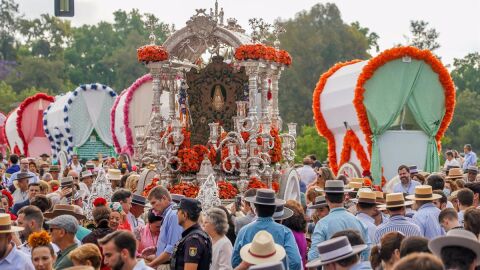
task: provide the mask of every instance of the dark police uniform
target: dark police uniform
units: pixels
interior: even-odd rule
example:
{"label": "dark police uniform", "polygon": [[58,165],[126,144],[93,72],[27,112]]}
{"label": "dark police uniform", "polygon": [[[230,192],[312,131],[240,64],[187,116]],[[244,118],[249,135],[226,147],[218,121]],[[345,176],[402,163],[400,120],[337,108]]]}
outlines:
{"label": "dark police uniform", "polygon": [[194,225],[187,229],[182,233],[182,237],[180,241],[176,244],[173,251],[172,258],[170,264],[172,269],[179,270],[177,269],[183,270],[185,263],[193,263],[198,264],[198,270],[208,270],[210,267],[212,256],[212,244],[210,239],[208,235],[202,230],[198,224],[194,224]]}

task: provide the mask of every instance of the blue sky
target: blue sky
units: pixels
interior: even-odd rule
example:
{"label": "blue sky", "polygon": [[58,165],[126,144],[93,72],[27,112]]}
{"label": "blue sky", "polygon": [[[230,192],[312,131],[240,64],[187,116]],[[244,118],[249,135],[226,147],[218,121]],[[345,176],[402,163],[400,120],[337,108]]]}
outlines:
{"label": "blue sky", "polygon": [[[453,63],[453,58],[461,58],[470,52],[480,52],[480,0],[458,0],[454,1],[434,0],[403,0],[399,1],[381,0],[340,0],[330,1],[296,0],[220,0],[219,6],[224,7],[225,18],[234,17],[238,20],[242,27],[248,31],[248,18],[260,17],[271,23],[277,18],[286,19],[294,17],[297,12],[307,9],[317,3],[333,2],[339,7],[344,21],[348,22],[359,21],[362,26],[369,28],[380,36],[379,42],[381,50],[387,49],[398,43],[406,43],[405,36],[409,34],[409,20],[425,20],[440,33],[439,41],[442,47],[436,51],[446,65]],[[209,8],[214,6],[214,0],[75,0],[76,16],[71,20],[73,25],[94,24],[100,21],[113,21],[112,12],[118,9],[129,10],[136,8],[143,12],[153,13],[165,23],[174,23],[177,29],[183,27],[196,8]],[[36,17],[43,13],[53,14],[53,0],[16,0],[20,5],[20,11],[28,17]]]}

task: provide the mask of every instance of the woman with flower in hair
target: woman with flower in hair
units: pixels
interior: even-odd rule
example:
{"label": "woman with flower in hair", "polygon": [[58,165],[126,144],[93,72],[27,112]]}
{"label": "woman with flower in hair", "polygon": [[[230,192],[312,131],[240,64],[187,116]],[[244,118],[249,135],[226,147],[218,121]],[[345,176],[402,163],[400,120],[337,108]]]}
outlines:
{"label": "woman with flower in hair", "polygon": [[31,248],[31,256],[33,265],[36,270],[52,270],[56,259],[56,255],[51,244],[51,238],[49,234],[45,231],[41,231],[39,232],[35,232],[30,235],[28,239],[28,243]]}
{"label": "woman with flower in hair", "polygon": [[13,221],[17,219],[17,216],[11,213],[10,210],[13,205],[13,198],[11,194],[8,190],[4,189],[2,191],[1,189],[0,200],[0,209],[3,209],[5,213],[9,214],[11,219]]}
{"label": "woman with flower in hair", "polygon": [[102,238],[108,234],[114,231],[109,226],[109,222],[111,210],[107,206],[107,201],[103,198],[99,198],[95,199],[93,203],[94,207],[92,213],[95,225],[95,227],[92,232],[82,239],[82,243],[92,243],[98,245],[98,239]]}
{"label": "woman with flower in hair", "polygon": [[116,231],[117,230],[125,230],[132,231],[130,224],[128,223],[127,216],[119,202],[112,202],[108,204],[111,211],[109,221],[109,226],[112,230]]}

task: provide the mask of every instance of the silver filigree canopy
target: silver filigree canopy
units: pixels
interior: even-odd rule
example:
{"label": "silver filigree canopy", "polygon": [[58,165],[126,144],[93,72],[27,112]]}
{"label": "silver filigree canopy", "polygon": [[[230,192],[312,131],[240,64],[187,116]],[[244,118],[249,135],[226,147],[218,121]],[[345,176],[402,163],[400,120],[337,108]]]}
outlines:
{"label": "silver filigree canopy", "polygon": [[197,196],[197,200],[201,201],[202,206],[202,210],[205,211],[213,207],[221,205],[221,201],[219,197],[219,192],[218,187],[216,183],[214,174],[210,174],[207,178],[207,179],[200,188],[199,194]]}

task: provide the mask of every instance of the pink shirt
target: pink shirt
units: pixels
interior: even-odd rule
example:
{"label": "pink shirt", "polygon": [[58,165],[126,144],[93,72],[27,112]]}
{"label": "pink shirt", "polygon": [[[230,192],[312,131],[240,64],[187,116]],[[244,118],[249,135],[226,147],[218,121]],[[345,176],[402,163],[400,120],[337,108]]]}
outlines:
{"label": "pink shirt", "polygon": [[138,226],[135,231],[136,232],[135,234],[139,243],[137,249],[137,253],[140,254],[142,253],[144,249],[152,247],[156,247],[158,238],[158,234],[156,235],[152,235],[150,229],[150,224],[146,224],[145,226]]}

